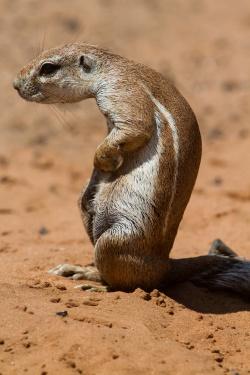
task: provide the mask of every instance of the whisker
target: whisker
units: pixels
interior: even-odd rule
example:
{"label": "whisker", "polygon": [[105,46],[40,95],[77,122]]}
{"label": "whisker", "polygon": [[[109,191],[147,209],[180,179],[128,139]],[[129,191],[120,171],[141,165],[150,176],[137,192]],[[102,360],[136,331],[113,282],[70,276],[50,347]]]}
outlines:
{"label": "whisker", "polygon": [[[48,106],[49,110],[53,113],[53,116],[55,116],[57,120],[56,124],[60,124],[61,125],[60,127],[60,131],[63,127],[63,125],[61,120],[58,116],[54,109],[51,105]],[[59,129],[57,125],[56,127],[58,129]]]}
{"label": "whisker", "polygon": [[51,105],[51,106],[56,114],[57,114],[57,116],[63,126],[64,129],[70,131],[71,133],[73,129],[72,124],[71,124],[67,121],[62,113],[58,109],[55,105]]}
{"label": "whisker", "polygon": [[68,121],[66,121],[65,116],[66,114],[66,116],[70,114],[73,118],[73,114],[67,109],[62,110],[62,109],[55,105],[55,106],[57,109],[58,113],[60,113],[61,117],[64,118],[65,123],[67,126],[67,131],[68,129],[71,133],[75,133],[75,126],[74,122]]}
{"label": "whisker", "polygon": [[76,124],[80,123],[79,122],[79,119],[73,111],[68,108],[65,108],[63,109],[58,106],[57,107],[58,111],[60,111],[65,115],[69,117],[71,117],[72,121],[70,121],[70,128],[71,132],[75,134],[79,132],[78,131]]}
{"label": "whisker", "polygon": [[[58,106],[60,104],[67,103],[70,93],[68,90],[59,94],[56,88],[51,87],[47,87],[46,89],[45,96],[46,94],[50,97],[56,97],[58,104],[56,103],[52,105],[51,103],[51,109],[54,113],[56,115],[57,119],[63,127],[64,128],[72,133],[77,133],[77,129],[75,125],[76,122],[79,122],[79,120],[75,114],[67,108],[62,108]],[[69,79],[65,79],[64,83],[68,84],[69,88],[80,96],[81,96],[82,92],[82,88],[77,82],[72,79],[68,78]],[[70,115],[73,120],[74,121],[67,121],[66,118],[67,115]]]}
{"label": "whisker", "polygon": [[55,109],[52,105],[49,105],[49,108],[55,117],[56,117],[57,121],[57,122],[55,123],[60,124],[60,129],[57,125],[56,128],[61,130],[63,128],[63,124],[61,119],[58,115],[58,114]]}
{"label": "whisker", "polygon": [[46,29],[43,34],[43,37],[41,43],[40,53],[42,53],[44,51],[45,47],[46,33]]}
{"label": "whisker", "polygon": [[37,40],[37,43],[35,49],[34,47],[35,51],[35,57],[34,55],[35,58],[40,55],[40,41]]}

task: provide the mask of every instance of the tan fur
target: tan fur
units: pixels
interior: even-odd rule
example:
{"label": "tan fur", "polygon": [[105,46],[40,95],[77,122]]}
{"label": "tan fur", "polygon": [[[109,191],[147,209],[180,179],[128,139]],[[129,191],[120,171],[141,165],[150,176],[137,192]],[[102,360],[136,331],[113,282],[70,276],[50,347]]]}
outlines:
{"label": "tan fur", "polygon": [[[42,103],[73,102],[88,98],[94,97],[100,110],[107,119],[108,135],[97,148],[94,159],[94,169],[90,182],[82,194],[79,202],[85,227],[95,247],[95,263],[102,280],[113,288],[129,290],[139,286],[148,289],[173,281],[189,278],[209,267],[215,267],[223,260],[216,256],[204,256],[177,264],[168,258],[181,220],[192,191],[198,171],[201,155],[201,138],[196,118],[187,102],[165,77],[149,68],[102,49],[81,43],[74,43],[46,51],[21,70],[13,85],[25,99]],[[59,65],[55,73],[42,75],[41,67],[45,62]],[[64,274],[57,268],[55,273]]]}

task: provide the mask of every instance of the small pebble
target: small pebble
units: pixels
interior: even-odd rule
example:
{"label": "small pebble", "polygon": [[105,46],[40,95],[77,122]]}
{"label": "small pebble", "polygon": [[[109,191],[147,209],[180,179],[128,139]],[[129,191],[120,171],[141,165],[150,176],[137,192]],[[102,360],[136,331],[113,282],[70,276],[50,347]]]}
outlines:
{"label": "small pebble", "polygon": [[208,139],[212,140],[216,140],[222,138],[223,136],[223,131],[222,133],[221,129],[217,128],[214,128],[210,130],[208,134]]}
{"label": "small pebble", "polygon": [[150,293],[151,298],[152,297],[159,297],[160,295],[160,294],[159,290],[155,289]]}
{"label": "small pebble", "polygon": [[12,214],[13,212],[13,210],[9,208],[0,208],[0,214]]}
{"label": "small pebble", "polygon": [[31,345],[31,343],[30,342],[27,342],[23,343],[23,345],[25,348],[29,348]]}
{"label": "small pebble", "polygon": [[71,308],[75,307],[79,307],[79,303],[72,301],[67,301],[69,302],[65,303],[66,307]]}
{"label": "small pebble", "polygon": [[214,185],[217,185],[218,186],[222,184],[223,182],[222,178],[220,176],[216,176],[212,181],[213,186]]}
{"label": "small pebble", "polygon": [[47,281],[43,281],[41,284],[41,287],[46,288],[51,287],[51,283]]}
{"label": "small pebble", "polygon": [[55,303],[59,303],[61,300],[61,298],[52,298],[51,297],[50,302]]}
{"label": "small pebble", "polygon": [[48,229],[44,226],[42,226],[39,230],[39,234],[42,235],[47,235],[49,233]]}
{"label": "small pebble", "polygon": [[167,298],[166,294],[165,294],[162,292],[160,292],[160,296],[164,298],[164,299]]}
{"label": "small pebble", "polygon": [[236,81],[237,80],[232,80],[228,79],[228,80],[223,81],[221,85],[223,90],[226,91],[233,91],[239,89],[241,87],[240,82]]}
{"label": "small pebble", "polygon": [[5,231],[1,232],[2,237],[3,236],[6,236],[12,233],[10,232],[12,231]]}
{"label": "small pebble", "polygon": [[58,311],[60,312],[56,312],[56,315],[63,317],[65,317],[69,314],[68,313],[67,311]]}
{"label": "small pebble", "polygon": [[13,351],[13,348],[9,347],[5,349],[4,348],[4,352],[9,352]]}
{"label": "small pebble", "polygon": [[214,337],[215,336],[211,333],[212,334],[208,334],[206,338],[209,339]]}
{"label": "small pebble", "polygon": [[216,356],[215,361],[219,363],[223,362],[223,360],[224,358],[220,356],[221,357],[217,357]]}
{"label": "small pebble", "polygon": [[85,305],[90,306],[98,306],[99,303],[97,303],[99,302],[91,299],[85,298],[87,299],[84,299],[82,303]]}
{"label": "small pebble", "polygon": [[151,298],[150,294],[139,288],[137,288],[136,290],[135,288],[134,294],[138,295],[141,299],[143,299],[147,301],[149,301]]}
{"label": "small pebble", "polygon": [[60,290],[66,290],[67,289],[65,285],[61,284],[56,284],[55,287]]}
{"label": "small pebble", "polygon": [[74,361],[68,360],[67,363],[68,367],[75,368],[76,368],[76,365]]}

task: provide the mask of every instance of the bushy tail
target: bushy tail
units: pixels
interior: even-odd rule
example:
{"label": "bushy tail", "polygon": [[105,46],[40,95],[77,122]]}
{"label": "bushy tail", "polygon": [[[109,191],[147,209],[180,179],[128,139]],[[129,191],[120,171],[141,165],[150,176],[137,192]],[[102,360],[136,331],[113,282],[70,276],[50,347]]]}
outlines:
{"label": "bushy tail", "polygon": [[171,258],[171,269],[168,282],[180,282],[189,280],[197,285],[213,289],[219,289],[232,291],[242,295],[245,297],[250,298],[250,262],[240,257],[220,240],[215,240],[213,243],[208,255],[199,257],[180,259],[176,260]]}

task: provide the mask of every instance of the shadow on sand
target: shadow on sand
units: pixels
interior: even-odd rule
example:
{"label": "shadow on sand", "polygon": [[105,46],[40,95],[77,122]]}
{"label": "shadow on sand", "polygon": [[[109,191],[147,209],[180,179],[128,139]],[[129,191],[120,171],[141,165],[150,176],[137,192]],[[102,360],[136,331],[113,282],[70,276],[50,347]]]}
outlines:
{"label": "shadow on sand", "polygon": [[208,290],[203,288],[197,287],[190,282],[185,282],[170,287],[166,290],[163,290],[165,294],[179,303],[190,309],[201,313],[208,314],[219,314],[232,313],[242,311],[250,311],[250,299],[246,299],[233,293],[219,291],[217,290]]}

